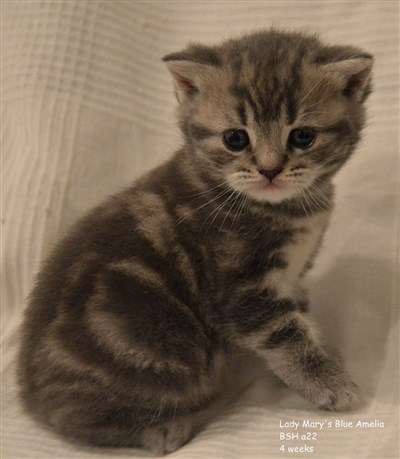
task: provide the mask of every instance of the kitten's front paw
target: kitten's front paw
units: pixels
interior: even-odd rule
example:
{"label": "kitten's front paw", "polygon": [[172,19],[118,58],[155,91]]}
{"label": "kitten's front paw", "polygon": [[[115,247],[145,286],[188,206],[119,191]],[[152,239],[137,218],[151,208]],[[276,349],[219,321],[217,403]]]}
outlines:
{"label": "kitten's front paw", "polygon": [[361,403],[362,399],[358,386],[354,383],[348,374],[337,366],[332,361],[327,364],[327,371],[316,380],[314,389],[313,390],[313,401],[322,409],[333,411],[340,411],[356,407]]}
{"label": "kitten's front paw", "polygon": [[334,390],[328,388],[326,396],[326,401],[319,405],[319,408],[331,411],[341,411],[346,410],[357,407],[361,402],[362,398],[358,386],[350,380],[347,382],[342,382],[343,386],[341,387],[336,387]]}

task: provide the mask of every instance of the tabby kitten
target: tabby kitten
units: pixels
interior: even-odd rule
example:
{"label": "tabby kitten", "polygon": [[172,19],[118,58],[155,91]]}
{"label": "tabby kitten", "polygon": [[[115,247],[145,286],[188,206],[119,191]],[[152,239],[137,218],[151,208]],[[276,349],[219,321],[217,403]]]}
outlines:
{"label": "tabby kitten", "polygon": [[163,58],[176,83],[179,122],[186,143],[171,159],[89,213],[54,250],[39,275],[26,313],[19,363],[19,378],[26,407],[40,420],[73,439],[97,445],[140,445],[159,454],[173,451],[186,443],[203,424],[224,392],[226,378],[232,378],[231,361],[245,348],[261,356],[275,374],[289,387],[322,409],[346,410],[358,397],[358,389],[337,361],[330,356],[304,312],[307,299],[300,284],[316,253],[332,210],[333,188],[331,179],[352,154],[358,142],[365,117],[364,102],[370,91],[369,81],[373,58],[355,47],[323,45],[315,36],[271,30],[233,39],[216,46],[193,45]]}

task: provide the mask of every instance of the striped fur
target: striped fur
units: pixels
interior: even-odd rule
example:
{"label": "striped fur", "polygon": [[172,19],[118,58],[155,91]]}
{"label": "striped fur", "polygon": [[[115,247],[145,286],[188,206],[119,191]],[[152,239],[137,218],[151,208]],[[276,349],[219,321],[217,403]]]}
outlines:
{"label": "striped fur", "polygon": [[[214,47],[194,45],[164,58],[175,80],[179,104],[178,116],[186,145],[167,162],[138,180],[132,187],[112,197],[84,217],[58,245],[41,270],[26,313],[19,363],[19,376],[22,397],[28,410],[43,422],[75,440],[100,445],[140,445],[160,453],[173,451],[191,438],[214,413],[231,377],[235,357],[241,349],[259,353],[284,382],[313,403],[327,409],[345,409],[357,396],[356,386],[326,351],[314,328],[302,313],[307,301],[301,282],[317,252],[329,219],[333,198],[332,177],[349,158],[359,139],[365,116],[363,102],[370,91],[369,74],[373,58],[357,48],[324,46],[316,37],[271,30],[234,39]],[[302,127],[313,128],[318,134],[311,148],[300,151],[287,143],[290,130]],[[223,142],[224,130],[245,129],[251,144],[242,152],[231,152]],[[276,189],[269,186],[258,170],[280,168]]]}

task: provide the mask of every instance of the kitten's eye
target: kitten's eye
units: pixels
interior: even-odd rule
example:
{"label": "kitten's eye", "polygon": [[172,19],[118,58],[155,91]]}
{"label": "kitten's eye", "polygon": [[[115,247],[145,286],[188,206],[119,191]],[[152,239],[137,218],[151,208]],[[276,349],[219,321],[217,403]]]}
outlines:
{"label": "kitten's eye", "polygon": [[233,151],[240,151],[249,145],[250,141],[247,132],[243,130],[227,130],[223,135],[224,144],[228,148]]}
{"label": "kitten's eye", "polygon": [[316,135],[312,129],[301,128],[299,129],[295,129],[290,132],[288,141],[292,145],[297,148],[304,149],[310,147],[313,143],[315,139]]}

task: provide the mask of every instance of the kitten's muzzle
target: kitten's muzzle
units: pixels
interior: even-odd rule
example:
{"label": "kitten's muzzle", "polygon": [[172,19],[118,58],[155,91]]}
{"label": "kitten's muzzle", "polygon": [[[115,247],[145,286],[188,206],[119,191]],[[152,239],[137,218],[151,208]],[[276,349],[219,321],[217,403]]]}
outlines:
{"label": "kitten's muzzle", "polygon": [[258,170],[258,172],[272,182],[272,181],[279,173],[283,171],[283,167],[278,167],[280,168],[268,169],[264,169]]}

